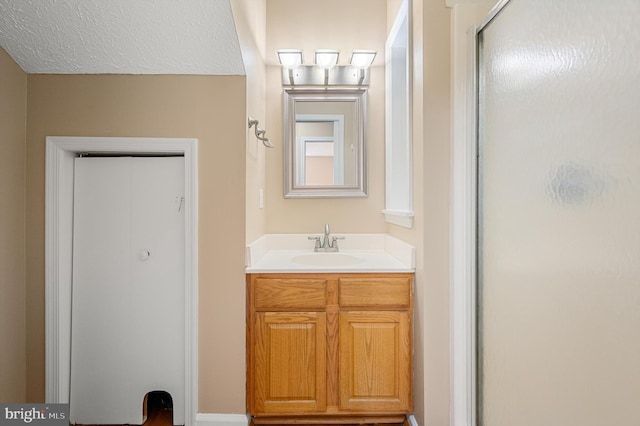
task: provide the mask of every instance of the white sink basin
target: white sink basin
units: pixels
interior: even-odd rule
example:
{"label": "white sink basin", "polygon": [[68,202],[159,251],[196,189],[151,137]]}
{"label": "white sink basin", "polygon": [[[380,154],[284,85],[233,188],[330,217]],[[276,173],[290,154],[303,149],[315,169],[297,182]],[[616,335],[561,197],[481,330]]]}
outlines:
{"label": "white sink basin", "polygon": [[313,242],[308,241],[309,234],[266,234],[247,246],[246,257],[246,273],[322,273],[343,272],[354,273],[377,272],[413,272],[415,268],[415,248],[409,244],[385,234],[342,234],[346,238],[340,241],[340,252],[313,252]]}
{"label": "white sink basin", "polygon": [[292,262],[303,265],[318,266],[343,266],[356,265],[365,262],[365,258],[358,257],[353,255],[341,253],[330,253],[316,252],[316,253],[300,255],[291,258]]}

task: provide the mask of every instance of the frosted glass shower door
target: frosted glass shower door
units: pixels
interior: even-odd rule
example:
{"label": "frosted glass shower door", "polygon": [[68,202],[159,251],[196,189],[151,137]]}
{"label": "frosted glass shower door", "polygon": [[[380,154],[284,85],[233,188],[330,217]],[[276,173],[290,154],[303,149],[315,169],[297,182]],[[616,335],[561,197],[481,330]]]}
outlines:
{"label": "frosted glass shower door", "polygon": [[511,0],[479,33],[479,122],[478,365],[478,416],[481,426],[639,426],[640,418],[640,0]]}

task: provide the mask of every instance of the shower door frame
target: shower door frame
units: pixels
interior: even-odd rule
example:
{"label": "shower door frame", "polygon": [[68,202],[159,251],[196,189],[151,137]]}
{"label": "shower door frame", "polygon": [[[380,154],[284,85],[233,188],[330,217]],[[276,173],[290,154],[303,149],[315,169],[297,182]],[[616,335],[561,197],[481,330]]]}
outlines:
{"label": "shower door frame", "polygon": [[45,339],[46,343],[45,366],[45,402],[50,403],[69,403],[70,392],[71,286],[74,158],[83,153],[95,153],[140,154],[149,155],[176,154],[184,156],[185,172],[185,271],[185,409],[184,418],[186,426],[195,425],[198,407],[198,168],[197,138],[135,138],[113,137],[46,137],[45,263]]}
{"label": "shower door frame", "polygon": [[[452,191],[451,253],[450,334],[451,344],[450,400],[451,426],[476,426],[478,421],[478,342],[477,301],[478,254],[479,174],[478,166],[479,142],[479,100],[480,96],[479,73],[480,33],[500,12],[512,0],[501,0],[493,7],[484,20],[468,29],[466,36],[453,39],[453,55],[460,51],[464,64],[456,69],[454,65],[453,92]],[[453,34],[461,28],[453,28]],[[454,17],[454,25],[459,24]]]}

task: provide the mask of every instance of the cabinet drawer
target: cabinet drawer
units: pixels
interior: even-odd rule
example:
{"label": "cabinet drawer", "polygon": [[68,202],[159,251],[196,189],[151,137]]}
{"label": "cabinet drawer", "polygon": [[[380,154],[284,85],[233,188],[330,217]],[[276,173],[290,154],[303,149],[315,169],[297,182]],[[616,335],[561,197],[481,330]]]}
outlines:
{"label": "cabinet drawer", "polygon": [[323,279],[313,278],[285,278],[281,279],[277,278],[256,278],[253,288],[254,304],[256,310],[275,309],[322,310],[327,306],[327,281]]}
{"label": "cabinet drawer", "polygon": [[339,279],[339,303],[341,307],[375,307],[390,306],[402,308],[408,308],[410,305],[411,291],[411,277],[399,277],[377,278],[373,277],[371,278],[343,278]]}

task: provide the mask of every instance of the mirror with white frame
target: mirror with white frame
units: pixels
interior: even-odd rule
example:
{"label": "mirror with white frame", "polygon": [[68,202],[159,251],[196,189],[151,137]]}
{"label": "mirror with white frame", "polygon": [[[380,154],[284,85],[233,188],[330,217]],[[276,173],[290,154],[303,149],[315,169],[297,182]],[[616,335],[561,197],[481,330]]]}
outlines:
{"label": "mirror with white frame", "polygon": [[284,194],[285,198],[344,197],[363,197],[367,196],[365,163],[366,89],[324,89],[320,90],[286,89],[284,93]]}

